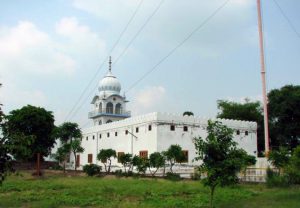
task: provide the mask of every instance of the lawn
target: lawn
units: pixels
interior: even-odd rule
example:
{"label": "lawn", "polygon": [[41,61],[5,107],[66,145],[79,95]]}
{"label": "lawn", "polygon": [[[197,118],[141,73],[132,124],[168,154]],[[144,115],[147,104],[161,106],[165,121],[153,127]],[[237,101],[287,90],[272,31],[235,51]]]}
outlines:
{"label": "lawn", "polygon": [[[47,172],[44,177],[38,179],[32,176],[27,172],[22,172],[21,176],[9,176],[0,189],[0,207],[102,207],[185,207],[207,207],[209,200],[209,189],[197,181],[187,181],[173,182],[161,179],[135,178],[94,177],[80,176],[66,176],[52,172]],[[216,192],[215,203],[215,207],[290,207],[300,207],[300,187],[280,188],[269,189],[262,185],[239,185],[231,188],[218,188]]]}

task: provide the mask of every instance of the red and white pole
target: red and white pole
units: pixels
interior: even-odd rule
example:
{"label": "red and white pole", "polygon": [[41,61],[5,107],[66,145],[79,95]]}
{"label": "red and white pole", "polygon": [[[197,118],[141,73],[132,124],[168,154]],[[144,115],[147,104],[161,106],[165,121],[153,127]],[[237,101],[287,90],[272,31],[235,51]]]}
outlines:
{"label": "red and white pole", "polygon": [[265,77],[266,73],[265,68],[264,49],[263,36],[262,24],[261,5],[261,1],[259,0],[257,0],[257,4],[258,20],[259,39],[260,47],[260,55],[261,69],[262,89],[263,100],[264,118],[264,125],[265,145],[265,152],[267,157],[269,153],[269,135],[268,116],[267,100],[266,87],[266,81]]}

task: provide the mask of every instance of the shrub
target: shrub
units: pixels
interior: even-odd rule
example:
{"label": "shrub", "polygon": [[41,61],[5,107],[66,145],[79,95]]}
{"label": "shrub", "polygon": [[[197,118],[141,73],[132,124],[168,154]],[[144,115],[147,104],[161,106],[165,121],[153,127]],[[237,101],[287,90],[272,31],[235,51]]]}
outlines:
{"label": "shrub", "polygon": [[180,174],[176,173],[168,172],[167,173],[165,178],[172,181],[177,181],[181,180]]}
{"label": "shrub", "polygon": [[121,178],[119,177],[123,177],[123,174],[121,168],[120,170],[116,170],[115,173],[116,177]]}
{"label": "shrub", "polygon": [[99,166],[95,164],[87,164],[89,165],[84,165],[83,167],[83,171],[89,176],[93,176],[99,174],[100,174],[101,170],[101,166]]}
{"label": "shrub", "polygon": [[266,183],[268,187],[285,187],[289,186],[289,178],[285,175],[281,175],[277,172],[273,171],[272,169],[268,168],[267,171],[267,178]]}

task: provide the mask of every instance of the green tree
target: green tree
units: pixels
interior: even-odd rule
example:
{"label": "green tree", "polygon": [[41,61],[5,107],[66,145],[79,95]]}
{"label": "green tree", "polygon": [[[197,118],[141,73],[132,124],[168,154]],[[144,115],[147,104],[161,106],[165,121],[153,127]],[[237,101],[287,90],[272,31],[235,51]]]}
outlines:
{"label": "green tree", "polygon": [[77,157],[77,153],[82,153],[84,152],[84,148],[81,146],[81,142],[80,139],[72,139],[69,144],[70,144],[70,149],[74,156],[75,162],[75,172],[77,169],[77,163],[76,165]]}
{"label": "green tree", "polygon": [[40,153],[42,157],[43,156],[47,156],[51,153],[51,149],[55,143],[55,139],[52,135],[54,128],[54,118],[51,111],[47,111],[43,108],[28,105],[20,109],[11,111],[6,117],[7,121],[3,133],[8,140],[9,145],[13,147],[23,147],[21,148],[14,148],[11,152],[16,159],[25,159],[33,160],[36,154]]}
{"label": "green tree", "polygon": [[290,149],[297,147],[300,143],[300,90],[300,86],[287,85],[279,89],[271,90],[268,94],[268,104],[270,123],[270,132],[271,144],[272,148],[278,149],[279,146],[284,146]]}
{"label": "green tree", "polygon": [[65,143],[71,140],[73,139],[71,138],[81,138],[82,136],[81,130],[80,129],[77,123],[67,122],[64,123],[55,129],[54,133],[55,137],[60,139],[62,143]]}
{"label": "green tree", "polygon": [[226,119],[242,120],[247,121],[253,121],[257,123],[257,135],[258,149],[258,153],[261,154],[264,150],[264,131],[263,116],[262,112],[263,110],[260,102],[259,101],[255,102],[250,102],[247,98],[245,103],[240,103],[223,100],[218,100],[217,104],[220,111],[217,116],[217,118]]}
{"label": "green tree", "polygon": [[287,167],[287,168],[286,172],[289,179],[290,183],[295,184],[300,184],[300,145],[293,149],[293,151],[292,156],[291,156],[289,164]]}
{"label": "green tree", "polygon": [[205,185],[210,187],[211,194],[210,195],[210,207],[213,207],[213,199],[216,187],[219,185],[222,186],[231,185],[237,183],[238,181],[237,173],[243,169],[250,165],[255,164],[256,160],[254,156],[250,156],[243,150],[236,147],[237,144],[233,141],[233,130],[223,125],[219,122],[213,122],[209,120],[207,129],[208,135],[205,139],[200,138],[195,138],[195,147],[197,156],[194,160],[200,160],[204,163],[199,167],[200,172],[205,173],[207,176],[203,181]]}
{"label": "green tree", "polygon": [[70,143],[63,143],[62,146],[57,149],[56,153],[51,156],[58,162],[58,163],[63,164],[63,172],[65,173],[66,166],[66,162],[69,157],[70,157],[70,153],[71,149]]}
{"label": "green tree", "polygon": [[127,173],[127,171],[130,171],[132,167],[132,154],[127,153],[125,154],[120,155],[119,160],[122,165],[123,165],[125,173]]}
{"label": "green tree", "polygon": [[140,157],[136,155],[132,158],[132,165],[137,168],[135,169],[139,172],[138,173],[144,174],[143,175],[146,173],[147,168],[149,165],[149,163],[148,159]]}
{"label": "green tree", "polygon": [[189,111],[185,111],[183,114],[183,116],[194,116],[193,112]]}
{"label": "green tree", "polygon": [[170,170],[173,174],[173,169],[172,169],[174,165],[175,165],[177,161],[178,162],[182,161],[182,159],[184,156],[182,150],[182,148],[178,145],[171,145],[165,153],[164,153],[170,165]]}
{"label": "green tree", "polygon": [[288,165],[290,157],[290,154],[286,147],[280,147],[279,150],[272,150],[269,154],[268,160],[277,168],[279,169],[279,176],[281,173],[283,168]]}
{"label": "green tree", "polygon": [[[154,177],[159,168],[164,167],[165,163],[165,159],[163,155],[162,154],[158,152],[155,152],[151,154],[149,158],[149,170],[152,176]],[[151,167],[152,168],[156,169],[153,171],[151,171]]]}
{"label": "green tree", "polygon": [[111,169],[111,158],[116,158],[116,151],[112,149],[101,149],[97,156],[97,159],[103,163],[104,165],[106,174],[109,174]]}

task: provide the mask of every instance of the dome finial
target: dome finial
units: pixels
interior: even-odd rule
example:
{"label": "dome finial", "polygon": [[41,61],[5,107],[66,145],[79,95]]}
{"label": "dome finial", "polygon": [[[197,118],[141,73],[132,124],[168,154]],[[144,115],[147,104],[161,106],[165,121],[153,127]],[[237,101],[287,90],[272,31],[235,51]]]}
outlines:
{"label": "dome finial", "polygon": [[111,59],[111,55],[109,58],[109,70],[111,73],[111,66],[112,62]]}

